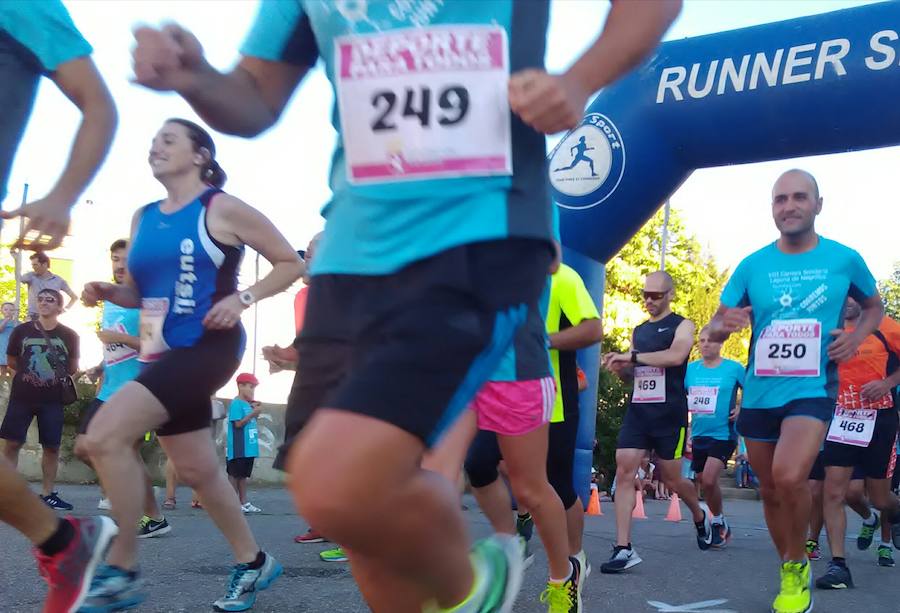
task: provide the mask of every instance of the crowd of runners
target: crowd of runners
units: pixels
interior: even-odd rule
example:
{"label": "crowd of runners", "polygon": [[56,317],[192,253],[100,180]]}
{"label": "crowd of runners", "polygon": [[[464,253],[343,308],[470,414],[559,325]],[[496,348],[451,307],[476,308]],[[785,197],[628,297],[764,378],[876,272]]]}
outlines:
{"label": "crowd of runners", "polygon": [[[245,515],[255,509],[245,496],[255,441],[255,376],[243,374],[228,412],[228,468],[222,471],[210,429],[213,397],[236,373],[247,342],[240,318],[247,308],[305,278],[306,286],[297,297],[296,341],[263,349],[271,368],[297,371],[287,404],[286,435],[274,466],[285,471],[298,512],[313,527],[296,542],[334,542],[324,560],[349,562],[362,596],[374,612],[511,612],[533,552],[530,541],[537,531],[550,571],[540,598],[550,613],[584,612],[582,589],[593,568],[582,546],[585,507],[572,476],[580,411],[576,351],[599,346],[603,333],[595,300],[563,258],[547,178],[545,135],[576,127],[589,97],[648,57],[680,10],[680,2],[614,2],[601,35],[560,75],[543,70],[549,2],[447,2],[441,4],[263,2],[234,69],[221,73],[206,61],[200,41],[176,24],[135,29],[134,79],[141,87],[177,93],[214,130],[250,138],[274,126],[308,71],[321,59],[335,92],[337,143],[325,229],[301,256],[258,210],[222,190],[227,179],[208,130],[187,119],[167,118],[150,141],[148,162],[162,198],[135,209],[128,238],[110,246],[113,280],[86,283],[79,297],[86,306],[102,305],[103,385],[79,426],[76,452],[98,474],[110,516],[59,518],[51,508],[66,509],[46,474],[42,499],[32,493],[11,462],[0,460],[0,517],[30,540],[49,587],[45,612],[103,613],[136,607],[148,597],[138,564],[138,540],[171,531],[138,450],[149,431],[155,434],[179,480],[189,486],[231,547],[235,565],[215,610],[247,611],[284,570],[255,540]],[[900,547],[900,501],[891,490],[898,422],[900,325],[885,316],[874,279],[857,251],[816,234],[815,220],[824,203],[813,175],[791,169],[776,179],[770,200],[778,238],[745,258],[732,274],[712,320],[693,323],[670,308],[677,288],[665,270],[648,273],[641,293],[649,319],[634,329],[629,351],[603,354],[601,365],[633,386],[616,447],[616,481],[631,484],[650,451],[663,481],[690,509],[700,550],[726,547],[732,537],[718,483],[741,435],[759,485],[766,522],[779,559],[781,579],[771,611],[801,613],[812,610],[812,590],[854,586],[844,553],[847,503],[864,519],[857,546],[867,549],[880,529],[879,564],[893,566],[891,543]],[[91,50],[59,1],[14,4],[0,11],[1,71],[10,102],[0,132],[0,198],[41,77],[48,76],[83,114],[68,162],[50,194],[2,216],[29,220],[16,247],[44,252],[59,245],[68,226],[70,208],[102,164],[115,131],[117,108],[90,57]],[[62,430],[47,415],[66,402],[78,364],[77,336],[57,321],[63,306],[59,288],[40,287],[28,322],[13,327],[6,350],[15,397],[0,428],[7,459],[15,460],[33,416],[38,417],[45,460],[55,462]],[[619,486],[615,500],[616,540],[601,573],[621,573],[641,562],[630,533],[636,490]],[[495,534],[471,544],[458,497],[463,472]],[[238,269],[246,246],[271,262],[271,272],[248,288],[238,288]],[[748,326],[752,336],[746,365],[720,356],[723,341]],[[824,523],[832,559],[820,577],[810,571]],[[705,499],[681,472],[688,435]],[[50,367],[43,379],[24,377],[40,357]],[[369,492],[367,514],[356,513],[354,499],[362,488]],[[49,270],[36,267],[32,283],[47,283]],[[689,362],[698,336],[700,360]]]}

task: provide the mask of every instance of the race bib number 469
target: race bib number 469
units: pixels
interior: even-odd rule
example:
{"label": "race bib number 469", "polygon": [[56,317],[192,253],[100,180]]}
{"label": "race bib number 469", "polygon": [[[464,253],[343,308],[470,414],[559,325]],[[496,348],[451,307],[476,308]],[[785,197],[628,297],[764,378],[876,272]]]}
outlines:
{"label": "race bib number 469", "polygon": [[361,184],[469,176],[507,175],[512,173],[511,132],[507,88],[509,73],[508,43],[505,30],[496,26],[455,25],[397,30],[365,35],[350,35],[335,39],[335,78],[348,182]]}
{"label": "race bib number 469", "polygon": [[645,366],[636,366],[634,370],[634,385],[632,397],[632,403],[661,403],[666,401],[666,397],[665,380],[666,372],[664,368]]}

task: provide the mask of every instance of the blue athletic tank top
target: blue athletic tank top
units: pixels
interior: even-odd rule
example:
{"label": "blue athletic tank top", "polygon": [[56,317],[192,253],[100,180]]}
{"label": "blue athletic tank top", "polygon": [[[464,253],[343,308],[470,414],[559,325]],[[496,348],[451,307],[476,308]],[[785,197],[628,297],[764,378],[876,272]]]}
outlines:
{"label": "blue athletic tank top", "polygon": [[177,212],[165,213],[160,210],[160,201],[146,205],[141,213],[129,255],[128,267],[142,298],[142,353],[148,307],[163,311],[162,338],[165,349],[194,346],[204,332],[203,319],[215,302],[237,290],[237,273],[245,248],[226,245],[215,240],[209,233],[206,222],[207,211],[214,203],[214,196],[222,191],[211,188]]}

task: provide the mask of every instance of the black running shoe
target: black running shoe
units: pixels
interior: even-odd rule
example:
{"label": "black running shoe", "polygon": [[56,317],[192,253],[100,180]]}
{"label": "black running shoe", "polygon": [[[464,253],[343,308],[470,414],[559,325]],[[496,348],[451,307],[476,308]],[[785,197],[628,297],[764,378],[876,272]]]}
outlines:
{"label": "black running shoe", "polygon": [[850,572],[846,565],[836,563],[831,561],[825,574],[816,580],[815,584],[818,589],[845,589],[854,587]]}
{"label": "black running shoe", "polygon": [[64,510],[68,511],[73,509],[73,505],[65,501],[59,497],[58,492],[54,491],[47,496],[41,496],[42,500],[51,508],[58,510]]}

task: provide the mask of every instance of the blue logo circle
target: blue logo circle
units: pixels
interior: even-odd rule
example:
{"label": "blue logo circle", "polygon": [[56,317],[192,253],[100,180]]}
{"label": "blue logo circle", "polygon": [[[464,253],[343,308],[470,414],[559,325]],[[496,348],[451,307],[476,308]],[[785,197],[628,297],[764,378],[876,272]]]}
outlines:
{"label": "blue logo circle", "polygon": [[615,190],[621,181],[625,166],[625,148],[619,132],[608,116],[598,113],[590,113],[583,118],[580,125],[568,133],[549,155],[549,178],[554,197],[559,206],[571,209],[582,209],[594,207],[607,199]]}

